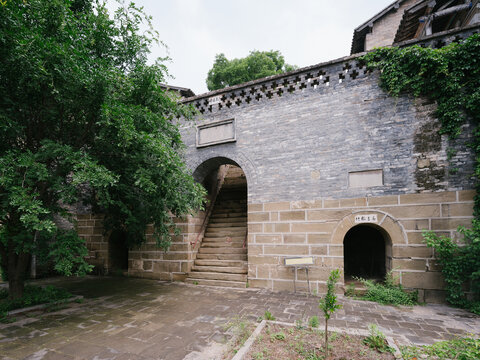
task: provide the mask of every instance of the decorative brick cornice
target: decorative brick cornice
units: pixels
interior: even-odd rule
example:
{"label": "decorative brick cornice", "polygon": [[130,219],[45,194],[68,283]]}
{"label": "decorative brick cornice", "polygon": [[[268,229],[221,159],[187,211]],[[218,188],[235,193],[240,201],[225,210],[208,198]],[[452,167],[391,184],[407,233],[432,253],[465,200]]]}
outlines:
{"label": "decorative brick cornice", "polygon": [[[203,114],[214,113],[226,108],[234,108],[243,105],[251,105],[259,102],[287,96],[294,93],[309,91],[318,91],[330,87],[336,87],[342,84],[349,84],[358,79],[366,77],[370,72],[359,59],[365,52],[310,66],[286,73],[263,78],[184,99],[181,103],[192,104]],[[393,45],[401,47],[416,45],[427,47],[439,48],[456,41],[460,41],[480,31],[480,26],[476,25],[466,28],[448,31],[415,41],[408,41]]]}

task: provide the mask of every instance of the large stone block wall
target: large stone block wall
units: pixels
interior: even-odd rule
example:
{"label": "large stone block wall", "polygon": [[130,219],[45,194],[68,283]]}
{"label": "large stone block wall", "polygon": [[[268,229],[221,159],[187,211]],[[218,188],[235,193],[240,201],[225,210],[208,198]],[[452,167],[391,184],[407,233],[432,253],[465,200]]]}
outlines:
{"label": "large stone block wall", "polygon": [[[440,193],[411,194],[343,199],[310,199],[302,201],[251,203],[248,208],[248,260],[249,268],[248,277],[250,286],[268,288],[274,290],[293,290],[294,269],[284,266],[285,258],[295,256],[313,256],[314,264],[310,269],[310,279],[311,289],[323,294],[329,272],[335,268],[344,269],[343,246],[344,238],[349,229],[360,224],[355,222],[355,216],[377,214],[378,222],[370,225],[383,230],[387,237],[387,256],[391,262],[387,264],[387,269],[393,269],[401,284],[408,289],[420,289],[420,300],[429,302],[442,300],[443,280],[432,249],[423,243],[422,230],[429,230],[454,238],[458,236],[456,230],[459,225],[471,226],[474,191],[449,191]],[[304,271],[298,271],[297,288],[306,289],[307,285]]]}
{"label": "large stone block wall", "polygon": [[[174,218],[173,221],[180,232],[176,235],[172,229],[170,234],[172,243],[167,253],[157,246],[153,234],[153,226],[148,226],[146,230],[146,242],[139,247],[129,250],[128,259],[128,275],[139,277],[173,281],[182,281],[190,270],[203,237],[202,226],[206,214],[203,210],[194,216],[190,215],[183,218]],[[104,234],[103,221],[103,216],[92,214],[77,215],[77,230],[80,236],[85,239],[87,248],[89,252],[87,260],[90,264],[95,266],[95,273],[106,274],[111,273],[111,267],[109,255],[109,234]]]}

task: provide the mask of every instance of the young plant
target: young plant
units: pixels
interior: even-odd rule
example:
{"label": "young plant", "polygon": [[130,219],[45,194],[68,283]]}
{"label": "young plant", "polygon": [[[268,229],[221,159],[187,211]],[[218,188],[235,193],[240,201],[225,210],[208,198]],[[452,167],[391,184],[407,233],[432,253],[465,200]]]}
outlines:
{"label": "young plant", "polygon": [[371,348],[376,350],[382,353],[389,352],[393,353],[394,351],[388,344],[386,340],[385,335],[379,330],[377,325],[373,324],[369,324],[368,326],[370,334],[363,341],[363,343]]}
{"label": "young plant", "polygon": [[267,320],[274,321],[276,319],[269,310],[265,311],[264,315],[264,319]]}
{"label": "young plant", "polygon": [[319,307],[323,312],[325,320],[325,359],[329,358],[328,357],[328,321],[333,313],[337,310],[342,308],[342,305],[337,303],[337,297],[335,293],[335,286],[340,277],[340,273],[339,268],[331,271],[329,278],[327,282],[327,292],[325,297],[321,298],[319,302]]}
{"label": "young plant", "polygon": [[310,318],[309,323],[310,327],[315,328],[317,328],[319,325],[319,320],[317,316],[314,316]]}

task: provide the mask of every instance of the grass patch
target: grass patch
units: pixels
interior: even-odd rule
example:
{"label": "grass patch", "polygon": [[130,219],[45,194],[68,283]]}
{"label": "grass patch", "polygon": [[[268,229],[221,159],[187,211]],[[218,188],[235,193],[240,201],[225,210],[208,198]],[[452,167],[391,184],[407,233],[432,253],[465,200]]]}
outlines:
{"label": "grass patch", "polygon": [[8,293],[7,289],[0,289],[0,320],[4,322],[6,321],[7,312],[17,309],[28,307],[41,304],[49,304],[49,308],[55,308],[59,303],[64,302],[73,295],[66,290],[49,285],[45,287],[26,285],[24,290],[24,294],[22,298],[14,300],[8,299]]}
{"label": "grass patch", "polygon": [[429,346],[417,347],[416,346],[400,347],[400,350],[404,359],[425,359],[440,360],[447,359],[470,360],[476,360],[480,359],[480,339],[476,339],[469,337],[459,338],[452,340],[439,342]]}
{"label": "grass patch", "polygon": [[418,291],[408,292],[403,289],[402,285],[398,283],[398,279],[393,276],[393,270],[388,272],[383,283],[378,283],[374,281],[361,278],[355,278],[365,286],[366,292],[364,296],[360,297],[360,299],[376,302],[385,305],[401,305],[412,306],[418,304]]}

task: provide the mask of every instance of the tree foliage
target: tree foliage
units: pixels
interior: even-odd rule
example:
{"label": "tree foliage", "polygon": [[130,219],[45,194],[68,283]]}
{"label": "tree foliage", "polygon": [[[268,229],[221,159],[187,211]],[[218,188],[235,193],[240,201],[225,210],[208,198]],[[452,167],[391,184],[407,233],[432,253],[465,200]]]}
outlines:
{"label": "tree foliage", "polygon": [[[0,52],[3,56],[0,71],[0,211],[0,254],[2,269],[8,273],[12,298],[20,296],[30,255],[40,252],[40,244],[50,247],[49,252],[57,270],[65,274],[82,274],[90,269],[83,259],[86,251],[84,242],[72,231],[60,230],[54,217],[59,215],[73,221],[75,204],[82,202],[91,206],[94,211],[105,213],[105,230],[121,229],[128,234],[129,246],[144,241],[146,224],[153,224],[158,245],[169,246],[169,215],[183,215],[201,206],[204,190],[192,180],[181,157],[183,146],[176,121],[179,116],[189,120],[194,112],[191,108],[179,105],[174,96],[167,93],[160,86],[166,74],[166,69],[159,60],[151,66],[146,63],[150,45],[157,40],[155,31],[139,32],[142,22],[149,24],[149,18],[133,4],[122,6],[111,19],[104,5],[92,0],[8,0],[0,9]],[[47,237],[52,241],[36,241]]]}
{"label": "tree foliage", "polygon": [[[466,307],[478,313],[480,308],[480,198],[478,194],[480,171],[480,101],[480,35],[476,34],[463,41],[454,43],[439,49],[424,48],[417,46],[402,48],[380,48],[366,55],[362,59],[371,68],[381,69],[381,85],[394,96],[409,92],[415,96],[425,96],[435,101],[437,105],[436,114],[442,125],[442,132],[453,138],[459,135],[464,123],[471,120],[475,127],[472,146],[476,156],[476,166],[475,173],[477,192],[475,199],[474,214],[475,218],[470,231],[460,227],[459,231],[464,235],[465,244],[461,247],[452,239],[429,232],[424,235],[427,245],[434,248],[436,256],[442,266],[442,272],[446,281],[447,300],[454,305]],[[476,297],[472,302],[465,294],[466,284]]]}
{"label": "tree foliage", "polygon": [[255,51],[250,52],[248,56],[244,58],[228,60],[223,53],[216,55],[215,61],[213,67],[209,70],[207,80],[207,88],[211,91],[269,76],[288,72],[296,69],[297,66],[286,64],[284,58],[279,51]]}

